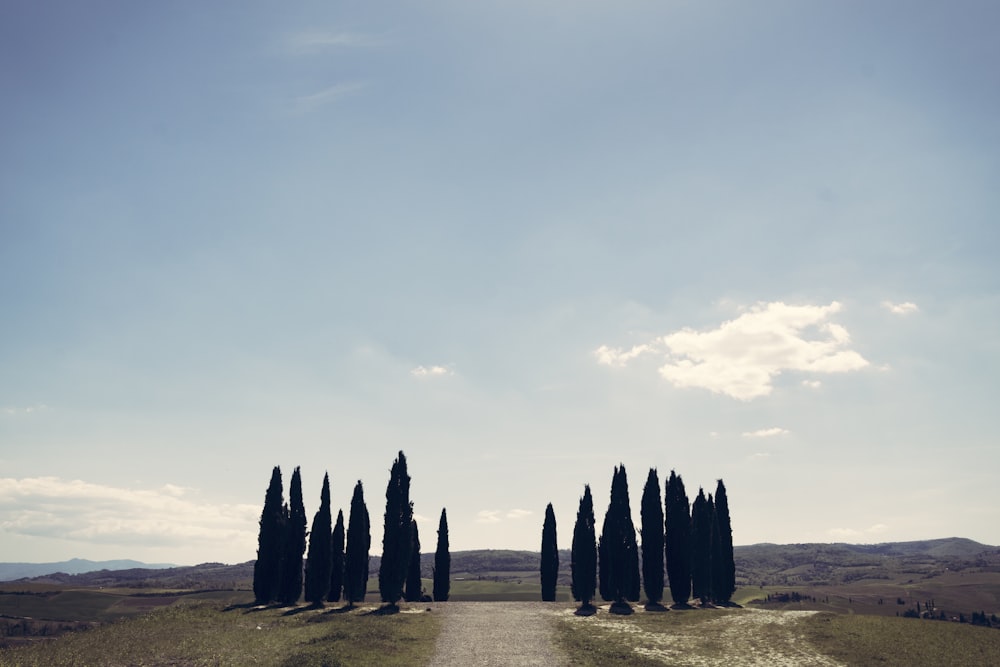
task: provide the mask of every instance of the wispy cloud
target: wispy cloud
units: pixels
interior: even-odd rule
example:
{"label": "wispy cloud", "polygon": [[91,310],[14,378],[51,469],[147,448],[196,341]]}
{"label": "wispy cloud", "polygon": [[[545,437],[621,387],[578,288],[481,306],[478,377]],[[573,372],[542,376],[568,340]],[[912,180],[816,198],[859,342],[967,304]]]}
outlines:
{"label": "wispy cloud", "polygon": [[36,404],[22,407],[20,406],[8,406],[0,407],[0,415],[9,416],[29,415],[38,413],[49,410],[49,406],[42,404]]}
{"label": "wispy cloud", "polygon": [[861,530],[850,528],[832,528],[827,531],[828,536],[836,540],[857,539],[866,538],[883,533],[889,528],[886,524],[879,523]]}
{"label": "wispy cloud", "polygon": [[919,307],[914,303],[910,302],[896,303],[887,300],[882,302],[882,306],[891,313],[903,316],[918,312],[919,312]]}
{"label": "wispy cloud", "polygon": [[741,436],[751,438],[764,438],[785,435],[789,433],[787,429],[776,427],[761,429],[754,431],[743,432]]}
{"label": "wispy cloud", "polygon": [[445,376],[454,374],[452,370],[444,366],[435,365],[427,367],[420,365],[410,370],[411,375],[418,377],[434,377]]}
{"label": "wispy cloud", "polygon": [[292,110],[297,113],[303,114],[315,111],[322,107],[354,94],[365,88],[365,84],[356,82],[337,84],[315,93],[299,96],[292,99]]}
{"label": "wispy cloud", "polygon": [[245,545],[248,559],[254,552],[259,507],[248,505],[207,504],[194,490],[170,484],[154,489],[122,488],[54,477],[0,478],[0,530],[7,533],[99,544],[183,547],[195,542],[229,547],[234,543]]}
{"label": "wispy cloud", "polygon": [[497,523],[501,521],[500,514],[502,513],[498,510],[480,510],[477,514],[476,523]]}
{"label": "wispy cloud", "polygon": [[646,352],[662,355],[665,361],[659,370],[662,377],[680,388],[700,388],[741,400],[750,400],[771,394],[774,378],[787,371],[811,373],[840,373],[862,369],[870,364],[859,353],[849,348],[850,336],[844,327],[830,321],[830,317],[841,310],[841,304],[834,302],[825,306],[796,306],[774,302],[756,304],[738,318],[725,322],[716,329],[701,332],[685,328],[626,351],[603,345],[593,352],[600,364],[620,367]]}
{"label": "wispy cloud", "polygon": [[801,384],[805,387],[812,389],[818,389],[822,386],[822,382],[818,380],[803,380]]}
{"label": "wispy cloud", "polygon": [[531,510],[516,509],[512,509],[505,512],[500,510],[482,510],[477,513],[476,523],[498,523],[505,519],[512,520],[516,520],[524,518],[533,514]]}

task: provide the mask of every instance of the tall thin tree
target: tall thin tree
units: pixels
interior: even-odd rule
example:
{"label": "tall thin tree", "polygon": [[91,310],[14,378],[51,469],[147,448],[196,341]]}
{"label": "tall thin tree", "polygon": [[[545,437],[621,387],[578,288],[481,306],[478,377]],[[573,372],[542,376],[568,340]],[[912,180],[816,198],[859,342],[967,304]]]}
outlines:
{"label": "tall thin tree", "polygon": [[329,476],[325,473],[321,493],[320,506],[314,517],[310,534],[305,569],[305,600],[316,606],[322,607],[324,599],[328,596],[331,580],[332,558],[331,508]]}
{"label": "tall thin tree", "polygon": [[349,606],[353,607],[355,603],[364,601],[367,587],[369,564],[369,553],[371,540],[369,515],[364,499],[362,483],[359,479],[355,487],[352,498],[346,538],[346,545],[344,579],[344,596]]}
{"label": "tall thin tree", "polygon": [[448,527],[446,509],[442,508],[437,535],[437,542],[434,560],[433,573],[433,601],[447,601],[450,593],[450,553]]}
{"label": "tall thin tree", "polygon": [[671,471],[666,488],[665,542],[666,546],[666,566],[670,591],[675,607],[686,607],[691,596],[691,520],[689,502],[681,476]]}
{"label": "tall thin tree", "polygon": [[409,498],[410,478],[407,471],[407,463],[404,453],[400,451],[390,470],[390,477],[386,491],[386,508],[384,518],[383,549],[379,572],[379,590],[382,601],[394,607],[402,595],[410,560],[411,546],[411,525],[413,514],[413,508]]}
{"label": "tall thin tree", "polygon": [[692,594],[705,606],[712,598],[712,581],[711,577],[712,569],[711,557],[712,551],[712,508],[701,487],[692,505],[691,516],[692,558]]}
{"label": "tall thin tree", "polygon": [[661,603],[664,587],[664,538],[665,524],[664,513],[657,470],[652,467],[648,474],[641,501],[641,541],[643,586],[649,608],[662,608]]}
{"label": "tall thin tree", "polygon": [[629,504],[627,474],[624,465],[615,468],[611,489],[611,498],[606,514],[598,547],[600,592],[603,599],[612,602],[612,611],[621,611],[632,610],[627,601],[638,601],[640,593],[640,583],[636,537]]}
{"label": "tall thin tree", "polygon": [[283,527],[283,488],[280,467],[275,465],[266,494],[259,525],[259,532],[257,558],[254,567],[253,587],[256,603],[266,604],[277,599],[280,574],[281,547]]}
{"label": "tall thin tree", "polygon": [[597,573],[597,560],[595,520],[592,495],[589,485],[585,485],[584,493],[580,501],[574,529],[571,551],[571,586],[574,599],[581,603],[581,610],[593,610],[592,600],[595,598]]}
{"label": "tall thin tree", "polygon": [[417,523],[414,519],[411,524],[412,545],[410,559],[403,597],[406,601],[413,602],[420,601],[422,594],[421,565],[420,543]]}
{"label": "tall thin tree", "polygon": [[714,588],[715,602],[725,605],[731,604],[731,599],[736,589],[734,551],[731,520],[727,492],[723,480],[719,479],[717,483],[715,498],[715,509],[719,538],[713,563],[715,564],[717,584]]}
{"label": "tall thin tree", "polygon": [[332,542],[331,551],[331,573],[327,601],[338,602],[341,598],[344,582],[344,565],[345,527],[342,509],[338,510],[338,514],[331,538]]}
{"label": "tall thin tree", "polygon": [[552,504],[549,502],[546,509],[542,532],[540,573],[541,581],[541,593],[543,601],[555,601],[559,566],[559,559],[557,541],[556,520]]}
{"label": "tall thin tree", "polygon": [[288,517],[284,532],[284,543],[282,555],[280,592],[279,601],[286,606],[294,604],[301,598],[303,586],[303,558],[306,546],[307,518],[303,502],[300,467],[295,467],[290,483]]}

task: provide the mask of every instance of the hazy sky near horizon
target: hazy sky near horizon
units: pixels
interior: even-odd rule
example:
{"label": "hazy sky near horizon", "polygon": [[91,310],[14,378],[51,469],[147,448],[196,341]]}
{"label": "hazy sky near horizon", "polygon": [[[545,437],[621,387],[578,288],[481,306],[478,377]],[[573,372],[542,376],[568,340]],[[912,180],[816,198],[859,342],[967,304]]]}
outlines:
{"label": "hazy sky near horizon", "polygon": [[347,511],[354,481],[363,480],[378,554],[388,470],[398,450],[406,451],[424,550],[432,551],[438,514],[447,507],[452,548],[538,548],[546,503],[555,505],[560,546],[568,549],[579,496],[589,482],[601,522],[615,464],[627,466],[635,520],[648,468],[681,473],[691,497],[726,480],[736,542],[876,542],[958,536],[1000,545],[998,410],[1000,365],[1000,52],[998,3],[843,0],[733,2],[449,1],[342,3],[9,1],[0,12],[0,561],[124,558],[177,563],[254,559],[258,520],[272,466],[301,467],[310,522],[328,470],[335,507]]}

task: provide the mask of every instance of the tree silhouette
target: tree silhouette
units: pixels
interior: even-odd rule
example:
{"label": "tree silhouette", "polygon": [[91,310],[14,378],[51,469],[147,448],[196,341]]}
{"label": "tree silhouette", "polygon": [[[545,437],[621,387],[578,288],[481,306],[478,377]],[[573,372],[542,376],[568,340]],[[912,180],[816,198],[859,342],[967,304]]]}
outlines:
{"label": "tree silhouette", "polygon": [[603,599],[613,603],[612,608],[620,610],[631,609],[626,601],[638,601],[640,593],[640,583],[638,563],[638,553],[634,526],[632,522],[628,494],[627,475],[624,465],[615,468],[612,482],[610,503],[605,516],[601,537],[598,546],[600,592]]}
{"label": "tree silhouette", "polygon": [[595,522],[592,494],[589,485],[585,485],[584,494],[581,498],[574,528],[571,552],[571,570],[572,592],[574,599],[581,603],[581,609],[591,609],[596,590],[597,568],[597,560]]}
{"label": "tree silhouette", "polygon": [[310,534],[305,572],[305,600],[316,606],[321,606],[328,594],[331,582],[332,556],[331,515],[330,487],[328,474],[325,473],[322,486],[320,505],[314,517]]}
{"label": "tree silhouette", "polygon": [[705,496],[703,489],[699,489],[698,495],[693,503],[691,512],[692,564],[692,594],[704,605],[712,599],[712,533],[714,520],[713,513],[713,508],[710,502]]}
{"label": "tree silhouette", "polygon": [[369,552],[371,541],[369,515],[364,500],[362,483],[359,479],[355,487],[352,498],[346,538],[345,570],[344,577],[344,597],[350,606],[365,599],[367,585]]}
{"label": "tree silhouette", "polygon": [[649,472],[643,492],[641,504],[641,540],[643,585],[648,605],[654,607],[660,604],[663,597],[664,583],[664,540],[665,522],[657,470],[652,467]]}
{"label": "tree silhouette", "polygon": [[287,605],[295,604],[301,598],[303,585],[303,558],[306,546],[307,519],[303,501],[300,468],[296,467],[293,473],[290,484],[288,518],[285,526],[282,555],[280,591],[279,599],[282,604]]}
{"label": "tree silhouette", "polygon": [[277,599],[280,576],[281,549],[284,519],[283,506],[283,491],[280,467],[275,466],[266,492],[264,504],[259,524],[259,532],[257,558],[254,566],[253,587],[256,603],[266,604]]}
{"label": "tree silhouette", "polygon": [[552,504],[549,502],[546,509],[542,532],[540,573],[541,581],[541,592],[543,601],[555,601],[559,564],[557,541],[556,521]]}
{"label": "tree silhouette", "polygon": [[392,466],[386,492],[386,507],[384,519],[383,548],[379,572],[379,589],[382,601],[394,606],[402,596],[404,584],[409,567],[412,544],[411,527],[413,509],[409,499],[410,478],[408,474],[405,455],[401,450]]}
{"label": "tree silhouette", "polygon": [[734,552],[731,521],[727,494],[723,479],[718,479],[714,500],[715,504],[715,513],[718,532],[718,540],[715,545],[715,550],[713,555],[714,579],[713,591],[716,603],[729,604],[732,596],[736,589]]}
{"label": "tree silhouette", "polygon": [[666,544],[666,566],[671,595],[676,606],[686,606],[691,596],[691,520],[689,502],[681,477],[672,470],[666,486],[665,540]]}
{"label": "tree silhouette", "polygon": [[440,516],[433,570],[433,601],[447,601],[450,593],[450,559],[448,527],[446,509],[443,508]]}
{"label": "tree silhouette", "polygon": [[422,594],[421,569],[420,560],[420,544],[417,523],[414,519],[411,523],[411,539],[412,543],[410,559],[404,592],[404,599],[411,602],[420,601]]}
{"label": "tree silhouette", "polygon": [[331,538],[331,571],[329,588],[327,596],[327,601],[336,602],[340,601],[344,583],[344,570],[345,558],[344,554],[345,540],[345,528],[342,510],[338,510],[338,514]]}

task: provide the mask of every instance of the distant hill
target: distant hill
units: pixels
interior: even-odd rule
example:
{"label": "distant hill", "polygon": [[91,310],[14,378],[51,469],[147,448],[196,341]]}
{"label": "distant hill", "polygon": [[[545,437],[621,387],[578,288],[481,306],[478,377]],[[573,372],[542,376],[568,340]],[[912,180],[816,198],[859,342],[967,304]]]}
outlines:
{"label": "distant hill", "polygon": [[1000,547],[986,545],[964,538],[944,538],[931,540],[863,545],[837,543],[829,544],[793,544],[789,545],[761,544],[734,547],[738,585],[809,585],[843,584],[866,579],[921,579],[952,571],[1000,572]]}
{"label": "distant hill", "polygon": [[66,561],[46,563],[0,563],[0,581],[8,581],[25,578],[36,577],[58,572],[69,574],[77,574],[99,570],[121,570],[138,568],[153,569],[159,569],[175,567],[171,564],[148,564],[133,560],[121,560],[93,561],[84,559],[75,558]]}
{"label": "distant hill", "polygon": [[[845,584],[863,580],[895,580],[924,579],[948,572],[1000,572],[1000,547],[986,545],[964,538],[945,538],[932,540],[865,545],[812,543],[784,545],[760,544],[734,547],[738,579],[740,586]],[[190,590],[251,588],[254,561],[233,565],[210,563],[184,567],[146,565],[132,561],[110,561],[98,562],[75,559],[61,563],[37,564],[10,563],[0,565],[0,581],[29,578],[34,582],[77,586],[185,589]],[[472,550],[451,552],[451,575],[453,579],[479,579],[499,581],[535,581],[538,577],[540,552],[519,550]],[[570,584],[570,550],[560,550],[560,584]],[[422,553],[422,576],[432,577],[433,553]],[[380,561],[379,556],[372,556],[369,565],[370,576],[377,577]],[[30,574],[30,568],[37,568],[45,574]]]}

